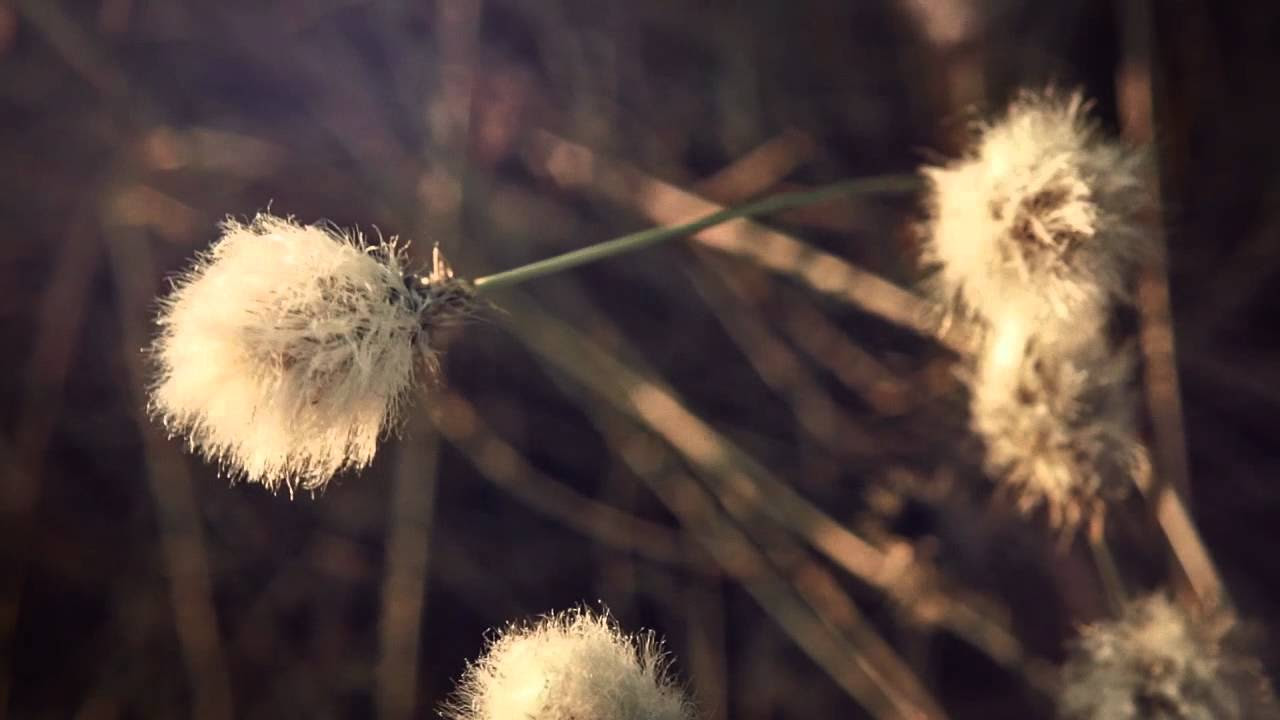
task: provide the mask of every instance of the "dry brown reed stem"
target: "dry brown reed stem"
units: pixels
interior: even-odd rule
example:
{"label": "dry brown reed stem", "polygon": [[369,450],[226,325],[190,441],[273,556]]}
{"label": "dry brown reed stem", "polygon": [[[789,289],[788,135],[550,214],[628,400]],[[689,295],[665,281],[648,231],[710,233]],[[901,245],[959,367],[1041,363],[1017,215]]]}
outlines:
{"label": "dry brown reed stem", "polygon": [[1137,482],[1167,538],[1171,549],[1193,590],[1206,608],[1230,604],[1229,595],[1188,510],[1185,496],[1180,488],[1189,489],[1190,484],[1170,305],[1166,262],[1162,260],[1154,267],[1147,268],[1140,274],[1137,298],[1140,320],[1140,347],[1144,358],[1146,395],[1152,421],[1156,476],[1138,478]]}
{"label": "dry brown reed stem", "polygon": [[[725,265],[713,261],[709,255],[699,255],[700,259],[718,272],[741,302],[759,307],[765,305],[786,307],[785,317],[781,325],[792,341],[809,355],[811,360],[827,370],[881,414],[896,415],[904,412],[908,391],[907,386],[870,354],[858,347],[807,299],[795,293],[784,296],[783,289],[772,283],[747,283]],[[797,130],[788,130],[758,146],[694,187],[694,193],[713,201],[727,203],[740,202],[768,190],[814,155],[816,147],[811,138]]]}
{"label": "dry brown reed stem", "polygon": [[[783,576],[775,566],[779,548],[777,537],[765,544],[773,552],[775,563],[769,561],[745,531],[719,511],[716,498],[693,477],[663,467],[663,452],[647,437],[628,433],[624,438],[615,430],[617,423],[605,423],[610,440],[633,471],[644,480],[730,575],[737,579],[775,621],[833,679],[876,718],[940,718],[946,715],[887,643],[867,625],[849,599],[827,574],[825,583],[811,574],[802,582]],[[805,565],[821,576],[824,572],[810,561]],[[790,554],[806,555],[801,550]]]}
{"label": "dry brown reed stem", "polygon": [[[1231,598],[1188,510],[1191,487],[1170,295],[1168,246],[1162,223],[1162,179],[1157,155],[1156,168],[1149,173],[1153,210],[1146,224],[1153,237],[1154,261],[1139,271],[1136,300],[1140,321],[1139,340],[1144,366],[1145,389],[1153,430],[1154,477],[1138,477],[1137,483],[1164,532],[1174,556],[1203,608],[1231,608]],[[1163,77],[1158,74],[1154,63],[1156,39],[1154,32],[1153,5],[1147,0],[1135,0],[1120,4],[1125,73],[1117,93],[1124,133],[1133,140],[1150,142],[1155,136],[1154,117],[1160,110]]]}
{"label": "dry brown reed stem", "polygon": [[[263,13],[220,13],[220,33],[229,51],[263,69],[280,67],[282,54],[288,55],[290,75],[304,85],[308,100],[305,108],[309,121],[294,124],[290,133],[307,137],[309,142],[336,143],[342,147],[353,166],[353,171],[370,190],[365,197],[373,215],[386,217],[402,208],[421,208],[420,200],[409,196],[396,178],[412,151],[394,128],[400,122],[396,112],[409,112],[409,97],[400,97],[401,104],[389,103],[367,61],[350,42],[301,42],[280,36],[281,25],[297,23],[304,8],[299,5],[274,14],[266,23]],[[414,101],[420,99],[422,77],[410,92]],[[415,36],[413,52],[421,53],[421,38]],[[397,63],[393,69],[398,73],[414,63]]]}
{"label": "dry brown reed stem", "polygon": [[895,576],[902,570],[876,549],[831,519],[786,483],[778,479],[683,406],[657,379],[639,374],[560,321],[535,309],[527,298],[503,305],[510,309],[510,330],[538,355],[623,410],[653,428],[696,467],[719,480],[724,496],[738,498],[759,513],[768,513],[809,537],[821,550],[857,576],[869,579]]}
{"label": "dry brown reed stem", "polygon": [[[902,414],[908,391],[906,385],[871,355],[856,345],[808,300],[795,293],[785,295],[780,287],[772,283],[747,283],[723,264],[714,262],[708,255],[699,255],[703,262],[716,269],[743,304],[781,306],[786,310],[782,328],[794,343],[882,415]],[[797,130],[788,130],[758,146],[694,187],[694,193],[715,202],[728,203],[740,202],[768,190],[814,155],[816,147],[811,138]]]}
{"label": "dry brown reed stem", "polygon": [[[1151,211],[1144,219],[1155,255],[1139,273],[1135,298],[1141,321],[1139,337],[1144,364],[1147,399],[1151,412],[1155,464],[1160,476],[1170,482],[1185,499],[1191,499],[1190,475],[1186,449],[1169,289],[1167,242],[1163,226],[1163,190],[1159,173],[1160,156],[1153,157],[1156,167],[1148,170],[1147,184],[1151,194]],[[1117,78],[1117,102],[1124,136],[1136,143],[1151,143],[1154,137],[1155,88],[1152,62],[1153,24],[1150,4],[1145,0],[1131,0],[1120,5],[1120,20],[1122,31],[1123,72]]]}
{"label": "dry brown reed stem", "polygon": [[[714,210],[716,206],[622,164],[601,158],[584,147],[543,132],[528,159],[540,171],[547,172],[559,181],[576,186],[590,184],[592,189],[602,189],[615,201],[632,204],[636,197],[658,198],[667,202],[646,202],[641,209],[658,221],[684,217],[682,208],[692,207],[691,215]],[[942,332],[934,332],[933,318],[939,314],[932,304],[878,277],[847,264],[837,258],[810,250],[798,241],[748,221],[738,221],[711,228],[694,236],[696,240],[705,241],[707,235],[714,233],[720,246],[745,248],[758,242],[815,253],[828,259],[827,267],[846,266],[851,276],[873,278],[875,288],[888,288],[886,295],[908,310],[894,316],[914,318],[911,328],[938,341],[956,352],[967,353],[972,333],[958,324]],[[946,626],[1003,664],[1016,667],[1022,662],[1021,649],[1015,637],[964,603],[949,601],[940,603],[946,610],[943,621]],[[868,575],[863,569],[845,566],[854,574],[874,584],[874,574]],[[917,601],[898,594],[897,599],[909,608],[917,605]],[[642,188],[634,197],[625,190],[628,184]],[[890,593],[895,592],[894,582],[877,585]],[[915,584],[903,581],[898,590]],[[772,270],[779,265],[763,263]],[[1037,686],[1044,687],[1044,682],[1034,681]]]}
{"label": "dry brown reed stem", "polygon": [[1139,477],[1137,481],[1138,485],[1168,541],[1174,557],[1184,573],[1191,588],[1203,609],[1230,608],[1232,604],[1221,577],[1185,504],[1175,488],[1152,477]]}
{"label": "dry brown reed stem", "polygon": [[[910,556],[910,546],[904,541],[894,540],[880,552],[897,559],[897,566],[909,570],[894,581],[877,587],[908,613],[914,621],[924,626],[945,628],[1004,667],[1022,674],[1031,686],[1052,695],[1056,680],[1055,672],[1049,661],[1025,655],[1016,637],[1010,633],[1003,623],[988,615],[989,600],[961,588],[942,586],[942,573],[918,558],[911,558],[910,567],[900,563],[901,559]],[[627,341],[577,292],[579,313],[585,313],[591,327],[600,332],[614,354],[630,358],[631,367],[640,369],[650,377],[656,377],[654,372],[636,359],[636,353],[627,350]],[[859,578],[873,586],[875,578]],[[846,567],[856,578],[858,573]]]}
{"label": "dry brown reed stem", "polygon": [[694,285],[763,381],[789,404],[795,421],[828,452],[837,458],[866,457],[874,453],[879,446],[875,439],[826,393],[798,355],[775,335],[771,329],[742,300],[743,288],[728,275],[715,272],[716,264],[706,264],[710,272],[688,272]]}
{"label": "dry brown reed stem", "polygon": [[905,413],[920,400],[912,397],[913,387],[850,338],[805,295],[774,285],[756,303],[760,305],[767,303],[781,309],[783,316],[778,323],[788,338],[808,356],[810,360],[826,370],[879,414],[893,416]]}
{"label": "dry brown reed stem", "polygon": [[[739,220],[702,231],[693,238],[709,247],[753,260],[766,268],[794,278],[816,290],[920,334],[961,355],[973,354],[976,332],[958,321],[939,327],[935,320],[941,314],[931,303],[879,277],[834,256],[812,248],[792,238],[748,220]],[[720,207],[622,163],[602,157],[585,147],[544,131],[536,135],[526,159],[535,170],[549,174],[560,186],[601,193],[620,204],[636,208],[658,223],[676,223]],[[1227,594],[1182,499],[1174,492],[1161,491],[1154,496],[1143,488],[1178,560],[1203,604],[1222,602]],[[1139,488],[1150,487],[1150,481],[1139,478]]]}
{"label": "dry brown reed stem", "polygon": [[435,393],[432,403],[438,411],[432,413],[432,419],[442,435],[470,460],[483,477],[526,505],[603,544],[666,564],[685,565],[698,570],[678,534],[663,526],[624,512],[580,493],[540,472],[517,450],[498,436],[477,413],[474,406],[457,392],[442,390]]}
{"label": "dry brown reed stem", "polygon": [[62,404],[65,386],[91,287],[91,279],[100,262],[101,250],[91,224],[94,215],[86,207],[73,216],[49,277],[54,279],[44,290],[38,302],[38,333],[23,376],[25,388],[15,433],[11,471],[0,485],[0,544],[0,569],[4,581],[0,586],[0,709],[7,707],[12,668],[8,667],[27,565],[31,555],[26,549],[35,520],[33,515],[40,495],[44,461]]}
{"label": "dry brown reed stem", "polygon": [[461,240],[468,167],[469,132],[473,105],[472,101],[476,72],[477,41],[482,3],[471,0],[442,0],[435,4],[436,39],[439,55],[436,71],[437,90],[421,110],[425,121],[424,135],[431,140],[430,162],[434,167],[422,180],[428,200],[424,209],[424,226],[430,228],[432,241],[442,244],[446,250],[454,250]]}
{"label": "dry brown reed stem", "polygon": [[438,484],[438,438],[422,413],[413,413],[404,428],[392,484],[391,501],[388,508],[386,566],[383,578],[379,619],[379,657],[375,668],[378,717],[390,719],[411,717],[417,705],[416,693],[419,677],[419,650],[435,512],[435,501]]}
{"label": "dry brown reed stem", "polygon": [[789,129],[766,141],[715,173],[696,184],[693,191],[698,195],[721,203],[737,203],[766,191],[813,156],[816,146],[812,139],[801,131]]}
{"label": "dry brown reed stem", "polygon": [[[866,623],[857,607],[827,570],[812,560],[807,552],[786,535],[773,532],[766,539],[756,538],[756,542],[763,547],[773,566],[780,568],[802,598],[822,620],[842,632],[854,648],[858,648],[869,657],[871,664],[862,668],[869,677],[876,678],[877,666],[888,666],[897,674],[906,668],[892,650]],[[617,423],[606,420],[599,423],[617,454],[630,462],[636,442],[634,434],[617,429]],[[635,472],[654,482],[644,470],[650,462],[676,463],[665,448],[651,445],[641,450],[654,458],[643,463],[629,462]],[[741,347],[751,356],[760,347],[756,333],[769,333],[763,324],[757,323],[743,331],[752,337],[742,339]],[[803,369],[795,358],[780,361],[776,356],[771,358],[759,358],[756,365],[765,368],[786,365],[789,370],[803,373]],[[762,372],[772,377],[786,388],[795,384],[795,373],[782,373],[790,377],[779,377],[777,373],[766,369]],[[670,473],[669,484],[699,484],[693,477],[682,473]],[[750,314],[734,311],[726,307],[721,317],[739,317]],[[723,292],[706,288],[706,294],[724,301]],[[767,345],[777,351],[780,344],[770,334]],[[810,410],[797,413],[801,417],[815,414]],[[825,400],[826,395],[814,393]],[[852,421],[842,416],[848,424]]]}
{"label": "dry brown reed stem", "polygon": [[1118,615],[1123,609],[1128,596],[1118,565],[1111,551],[1100,523],[1098,523],[1086,533],[1088,543],[1097,571],[1102,594],[1113,615]]}
{"label": "dry brown reed stem", "polygon": [[[880,561],[879,553],[830,519],[681,406],[659,382],[638,375],[567,326],[536,309],[532,300],[526,298],[503,305],[511,308],[512,330],[536,355],[619,411],[644,425],[678,450],[687,462],[704,471],[719,502],[740,523],[755,527],[776,504],[786,507],[772,518],[795,533],[800,526],[819,536],[827,554],[842,557],[845,565]],[[843,664],[830,665],[836,658],[830,646],[785,599],[790,587],[774,582],[746,586],[771,615],[775,615],[784,629],[855,698],[874,709],[880,701],[868,700],[864,685],[852,682]],[[776,574],[769,564],[748,563],[747,549],[753,547],[749,538],[715,511],[715,500],[708,498],[707,516],[685,526],[692,531],[702,531],[716,523],[732,529],[710,539],[700,534],[710,553],[736,578],[755,580],[764,569]],[[886,697],[907,699],[919,710],[937,706],[925,687],[885,642],[881,641],[875,673],[868,676],[871,681],[890,684],[880,690]],[[691,480],[673,484],[669,492],[655,486],[655,491],[679,515],[676,492],[706,495],[707,491]],[[724,549],[725,535],[743,537],[731,550]],[[807,508],[806,523],[796,519],[796,506]],[[889,717],[914,717],[896,713]],[[866,638],[875,632],[865,628]],[[922,717],[941,717],[930,712]]]}
{"label": "dry brown reed stem", "polygon": [[[922,625],[944,627],[1001,665],[1023,674],[1032,686],[1045,691],[1051,690],[1054,683],[1048,662],[1025,655],[1017,638],[1009,632],[1001,622],[992,619],[981,609],[986,601],[958,588],[942,588],[940,572],[911,556],[910,546],[905,542],[895,542],[885,549],[873,548],[880,558],[875,562],[887,564],[893,571],[864,575],[834,548],[822,549],[809,531],[795,526],[788,527],[856,577],[885,593]],[[614,354],[632,358],[629,372],[640,372],[651,379],[657,376],[635,360],[635,353],[620,352],[627,344],[617,333],[608,333]],[[857,538],[855,534],[832,522],[821,526]],[[800,497],[788,486],[784,486],[790,497]],[[524,297],[522,306],[532,308],[530,298]],[[578,334],[576,342],[593,344]],[[590,307],[588,303],[580,309],[589,313]],[[774,519],[786,527],[787,521]],[[768,482],[781,482],[770,476]]]}
{"label": "dry brown reed stem", "polygon": [[[809,246],[793,238],[749,220],[736,220],[712,227],[695,234],[692,239],[707,247],[748,259],[765,268],[794,279],[819,292],[929,338],[959,353],[971,346],[962,326],[957,324],[939,330],[937,319],[941,316],[936,306],[874,274],[862,269],[841,258]],[[544,131],[535,134],[525,158],[534,170],[548,175],[562,187],[601,194],[620,205],[632,207],[662,226],[677,224],[724,208],[644,173],[624,163],[602,157],[586,147]]]}
{"label": "dry brown reed stem", "polygon": [[134,399],[135,414],[144,445],[147,482],[155,502],[174,622],[193,695],[192,717],[203,719],[230,718],[233,714],[233,703],[213,598],[213,583],[204,541],[200,512],[185,457],[147,418],[144,409],[147,374],[137,349],[147,344],[146,311],[157,291],[153,278],[154,265],[144,235],[121,228],[108,228],[106,238],[110,263],[118,293],[118,307],[123,334],[123,359]]}
{"label": "dry brown reed stem", "polygon": [[98,92],[109,99],[121,100],[128,90],[128,83],[122,70],[112,59],[112,54],[103,50],[61,7],[62,3],[46,0],[15,0],[15,9],[47,39],[55,51],[82,77]]}
{"label": "dry brown reed stem", "polygon": [[710,559],[703,561],[714,567],[714,574],[704,578],[690,578],[681,592],[686,620],[688,653],[686,661],[689,677],[692,681],[695,705],[699,708],[698,720],[728,720],[729,694],[728,621],[725,611],[725,599],[723,575]]}
{"label": "dry brown reed stem", "polygon": [[[947,717],[891,646],[879,636],[829,572],[797,548],[787,548],[787,542],[764,542],[764,554],[751,544],[751,537],[718,514],[712,496],[699,497],[700,509],[675,509],[685,527],[700,537],[730,574],[736,577],[797,643],[853,697],[875,717]],[[698,485],[698,480],[681,473],[656,473],[645,479],[668,504],[682,501],[672,494]],[[792,567],[781,572],[773,568],[782,561]]]}
{"label": "dry brown reed stem", "polygon": [[1173,322],[1170,303],[1168,273],[1164,234],[1158,220],[1153,218],[1146,223],[1154,236],[1152,244],[1156,251],[1154,261],[1141,269],[1138,275],[1135,299],[1140,321],[1139,346],[1143,359],[1145,392],[1152,423],[1153,459],[1161,477],[1166,478],[1184,498],[1190,499],[1190,473],[1187,455]]}
{"label": "dry brown reed stem", "polygon": [[742,522],[773,521],[802,537],[808,544],[859,579],[880,590],[930,624],[940,624],[1005,666],[1019,668],[1030,662],[1028,676],[1037,687],[1046,687],[1035,663],[1024,656],[1017,638],[973,608],[971,601],[940,589],[935,578],[914,566],[910,547],[903,542],[884,552],[864,541],[834,520],[691,413],[659,380],[625,365],[564,324],[539,311],[528,297],[512,303],[512,331],[549,363],[591,389],[616,408],[648,426],[708,479],[721,503]]}
{"label": "dry brown reed stem", "polygon": [[1148,268],[1140,277],[1137,299],[1141,321],[1140,346],[1144,357],[1146,394],[1152,420],[1156,474],[1135,479],[1167,539],[1173,554],[1198,600],[1206,608],[1231,606],[1229,594],[1188,509],[1187,502],[1179,488],[1189,488],[1190,484],[1174,345],[1173,325],[1170,310],[1166,262],[1160,262],[1156,268]]}

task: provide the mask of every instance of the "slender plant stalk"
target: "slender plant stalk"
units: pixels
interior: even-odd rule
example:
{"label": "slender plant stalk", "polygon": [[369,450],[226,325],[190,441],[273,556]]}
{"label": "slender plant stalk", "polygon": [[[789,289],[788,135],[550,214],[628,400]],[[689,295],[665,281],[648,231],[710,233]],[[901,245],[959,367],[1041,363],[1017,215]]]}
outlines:
{"label": "slender plant stalk", "polygon": [[919,181],[915,176],[897,175],[881,175],[849,180],[809,190],[778,194],[739,207],[720,210],[684,224],[647,229],[475,280],[474,285],[479,293],[510,286],[653,245],[663,241],[688,236],[704,229],[736,219],[759,216],[808,205],[817,204],[837,197],[870,194],[887,194],[911,192],[919,187]]}
{"label": "slender plant stalk", "polygon": [[1109,606],[1115,616],[1119,617],[1128,599],[1128,595],[1118,566],[1102,531],[1088,533],[1088,542],[1098,571],[1100,584]]}
{"label": "slender plant stalk", "polygon": [[405,432],[416,441],[402,443],[392,486],[393,499],[389,511],[382,593],[382,608],[379,617],[379,656],[375,671],[375,699],[379,718],[410,718],[417,702],[417,679],[420,666],[419,639],[425,619],[424,609],[428,572],[431,568],[432,529],[436,516],[436,498],[439,482],[439,443],[423,414],[411,417]]}
{"label": "slender plant stalk", "polygon": [[[1233,601],[1214,560],[1202,538],[1190,510],[1190,474],[1182,395],[1178,370],[1179,360],[1170,297],[1170,248],[1164,226],[1159,220],[1170,177],[1163,163],[1167,154],[1156,152],[1151,185],[1155,192],[1154,219],[1148,224],[1155,235],[1157,253],[1139,277],[1136,300],[1140,318],[1139,341],[1143,356],[1146,398],[1152,426],[1153,471],[1135,478],[1167,539],[1174,558],[1203,608],[1233,609]],[[1162,11],[1159,3],[1140,0],[1123,4],[1122,22],[1125,33],[1125,64],[1146,72],[1133,87],[1144,88],[1145,95],[1133,94],[1126,100],[1148,110],[1129,114],[1124,130],[1136,140],[1149,142],[1156,134],[1152,119],[1163,119],[1170,99],[1170,80],[1167,64],[1159,62],[1160,41],[1155,14]]]}

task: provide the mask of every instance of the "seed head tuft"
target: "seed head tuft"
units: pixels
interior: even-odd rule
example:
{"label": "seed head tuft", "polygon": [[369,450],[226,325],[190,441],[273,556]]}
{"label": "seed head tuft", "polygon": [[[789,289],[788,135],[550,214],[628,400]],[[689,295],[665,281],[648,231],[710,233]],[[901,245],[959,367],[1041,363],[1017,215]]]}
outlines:
{"label": "seed head tuft", "polygon": [[965,156],[946,165],[922,169],[931,190],[924,229],[924,260],[937,268],[936,284],[959,311],[990,321],[1009,312],[1038,327],[1043,341],[1071,340],[1081,327],[1101,325],[1114,297],[1125,296],[1129,268],[1142,251],[1143,237],[1136,214],[1149,200],[1141,179],[1142,154],[1105,138],[1087,115],[1088,106],[1078,92],[1066,95],[1050,90],[1042,92],[1023,92],[997,121],[976,126],[973,145]]}
{"label": "seed head tuft", "polygon": [[999,119],[975,127],[972,147],[958,161],[922,170],[930,189],[924,233],[924,259],[937,270],[934,279],[949,312],[972,319],[983,335],[970,379],[972,428],[986,443],[986,469],[1017,495],[1023,510],[1046,506],[1052,524],[1068,536],[1083,520],[1100,520],[1107,501],[1126,494],[1135,475],[1147,471],[1147,455],[1137,435],[1137,407],[1130,386],[1137,360],[1131,348],[1111,337],[1120,304],[1127,302],[1134,269],[1147,250],[1139,214],[1149,201],[1142,179],[1142,153],[1105,138],[1087,114],[1088,106],[1079,93],[1064,94],[1051,90],[1021,93]]}
{"label": "seed head tuft", "polygon": [[454,277],[438,254],[432,271],[424,277],[405,276],[403,251],[393,240],[366,245],[359,234],[345,234],[325,226],[302,226],[290,220],[259,213],[251,222],[224,221],[222,237],[175,280],[173,292],[161,302],[157,337],[149,349],[156,371],[148,409],[171,433],[185,436],[191,447],[232,474],[273,489],[321,489],[338,471],[363,468],[373,460],[379,438],[397,425],[410,389],[422,375],[437,372],[436,330],[464,319],[474,306],[471,285]]}
{"label": "seed head tuft", "polygon": [[1059,715],[1066,720],[1241,720],[1245,718],[1276,718],[1275,700],[1265,687],[1256,662],[1227,651],[1222,644],[1230,624],[1217,617],[1193,617],[1159,593],[1128,604],[1119,620],[1103,622],[1084,628],[1064,668],[1064,687],[1059,702]]}
{"label": "seed head tuft", "polygon": [[455,720],[691,720],[692,709],[667,674],[667,663],[653,635],[625,636],[608,616],[574,610],[549,616],[529,625],[511,625],[491,641],[484,657],[469,666],[450,704],[445,709],[445,717]]}
{"label": "seed head tuft", "polygon": [[1067,356],[1019,336],[1008,326],[992,328],[971,379],[971,425],[985,443],[987,471],[1015,495],[1024,513],[1044,506],[1051,525],[1068,537],[1084,520],[1101,520],[1107,502],[1123,498],[1133,485],[1133,480],[1148,471],[1149,460],[1137,434],[1136,402],[1130,387],[1134,361],[1132,351],[1107,352],[1100,343],[1082,346]]}

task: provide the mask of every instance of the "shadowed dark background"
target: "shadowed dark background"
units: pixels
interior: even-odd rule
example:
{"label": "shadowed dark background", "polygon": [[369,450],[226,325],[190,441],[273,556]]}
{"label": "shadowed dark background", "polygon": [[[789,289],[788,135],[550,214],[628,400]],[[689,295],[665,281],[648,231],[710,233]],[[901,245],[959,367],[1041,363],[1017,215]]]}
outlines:
{"label": "shadowed dark background", "polygon": [[[1273,672],[1280,635],[1276,413],[1280,400],[1274,281],[1280,268],[1280,146],[1275,139],[1280,11],[1270,3],[902,0],[797,3],[733,2],[287,0],[275,3],[118,0],[0,1],[0,484],[0,717],[431,717],[491,627],[577,604],[608,607],[626,628],[659,631],[705,718],[888,717],[854,699],[855,660],[876,636],[954,719],[1051,717],[1051,674],[1076,626],[1107,612],[1086,547],[1057,549],[1041,518],[1021,518],[982,475],[953,355],[916,334],[733,254],[681,241],[532,283],[451,339],[443,375],[368,471],[295,499],[225,480],[144,417],[145,347],[165,281],[215,238],[220,219],[264,211],[408,237],[421,264],[437,241],[463,275],[476,277],[689,214],[686,192],[721,206],[859,175],[906,172],[958,150],[967,123],[1025,87],[1084,86],[1109,131],[1153,143],[1160,170],[1178,384],[1144,366],[1147,432],[1162,477],[1182,489],[1244,618],[1247,646]],[[892,591],[815,550],[813,529],[739,517],[677,444],[692,416],[888,558],[908,558],[949,598],[966,597],[1021,645],[1016,655],[974,645],[927,608],[905,611],[902,598],[935,598],[914,587]],[[913,197],[827,203],[762,222],[909,289],[916,285]],[[1155,522],[1137,497],[1111,513],[1112,543],[1132,588],[1182,587]],[[628,415],[562,363],[619,379],[577,344],[585,340],[646,375],[639,388],[671,387],[690,414]],[[787,627],[822,627],[842,644],[817,660]],[[705,550],[708,534],[734,548],[727,556]],[[1163,274],[1148,299],[1159,318]]]}

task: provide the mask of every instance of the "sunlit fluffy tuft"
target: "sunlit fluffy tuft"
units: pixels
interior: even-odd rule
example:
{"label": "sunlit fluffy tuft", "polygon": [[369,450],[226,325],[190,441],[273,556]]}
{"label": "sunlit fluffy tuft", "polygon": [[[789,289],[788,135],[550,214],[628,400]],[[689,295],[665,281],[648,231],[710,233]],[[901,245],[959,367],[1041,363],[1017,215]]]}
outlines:
{"label": "sunlit fluffy tuft", "polygon": [[445,715],[452,720],[689,720],[693,715],[681,691],[668,678],[665,660],[653,635],[625,636],[608,617],[579,609],[544,618],[528,626],[510,626],[492,640],[484,656],[468,668]]}
{"label": "sunlit fluffy tuft", "polygon": [[1221,644],[1226,624],[1193,618],[1161,594],[1129,603],[1120,619],[1085,627],[1064,669],[1064,686],[1059,703],[1060,716],[1066,720],[1236,720],[1241,718],[1274,717],[1275,706],[1262,689],[1253,663],[1224,652]]}
{"label": "sunlit fluffy tuft", "polygon": [[1141,154],[1105,138],[1087,115],[1087,106],[1080,94],[1023,92],[1000,119],[977,128],[973,146],[965,156],[941,167],[926,167],[922,171],[930,187],[924,242],[925,262],[936,267],[938,288],[961,311],[989,321],[1002,314],[1013,313],[1038,326],[1042,341],[1072,340],[1080,326],[1101,326],[1114,297],[1125,295],[1129,268],[1142,251],[1143,239],[1136,214],[1149,203],[1141,178]]}
{"label": "sunlit fluffy tuft", "polygon": [[275,489],[321,489],[338,471],[363,468],[372,462],[380,436],[394,426],[418,372],[420,354],[434,367],[430,331],[465,305],[468,289],[439,266],[435,275],[406,285],[401,254],[392,241],[366,247],[361,238],[262,214],[248,224],[226,220],[221,239],[177,279],[157,318],[160,333],[150,349],[158,375],[151,391],[150,409],[172,433],[183,435],[195,449],[236,476]]}
{"label": "sunlit fluffy tuft", "polygon": [[1147,471],[1149,461],[1137,434],[1136,400],[1130,388],[1134,359],[1131,352],[1108,353],[1101,342],[1082,346],[1070,356],[1046,350],[1007,324],[992,329],[971,380],[971,420],[974,431],[985,441],[987,470],[1015,495],[1023,511],[1046,507],[1051,525],[1069,534],[1085,520],[1101,519],[1106,502],[1126,496],[1136,477]]}

